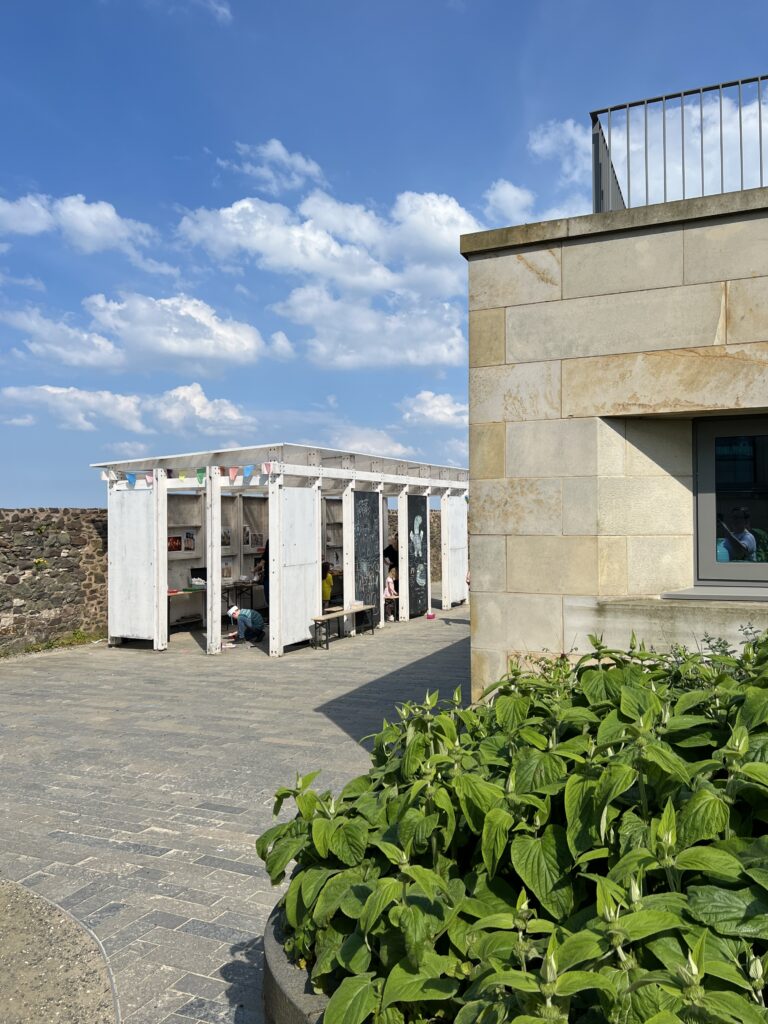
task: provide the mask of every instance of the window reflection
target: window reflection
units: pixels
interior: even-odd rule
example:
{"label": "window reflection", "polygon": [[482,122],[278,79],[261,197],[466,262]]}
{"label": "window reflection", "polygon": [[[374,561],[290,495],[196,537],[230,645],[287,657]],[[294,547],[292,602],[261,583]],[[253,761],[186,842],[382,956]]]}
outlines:
{"label": "window reflection", "polygon": [[717,562],[768,562],[768,435],[731,436],[715,439],[716,556]]}

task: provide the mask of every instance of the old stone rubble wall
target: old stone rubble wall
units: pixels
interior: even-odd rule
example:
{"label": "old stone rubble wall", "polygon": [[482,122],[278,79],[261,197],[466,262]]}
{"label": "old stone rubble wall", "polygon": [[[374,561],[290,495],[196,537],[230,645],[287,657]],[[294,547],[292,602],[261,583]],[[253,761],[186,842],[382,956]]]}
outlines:
{"label": "old stone rubble wall", "polygon": [[0,653],[20,652],[28,645],[60,638],[79,629],[89,633],[106,633],[107,609],[107,509],[28,508],[24,509],[0,509]]}

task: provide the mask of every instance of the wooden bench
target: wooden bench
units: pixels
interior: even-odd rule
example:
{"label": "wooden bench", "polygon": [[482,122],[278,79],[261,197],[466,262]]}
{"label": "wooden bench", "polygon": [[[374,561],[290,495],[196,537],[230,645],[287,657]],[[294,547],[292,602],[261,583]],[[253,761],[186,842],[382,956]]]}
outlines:
{"label": "wooden bench", "polygon": [[331,632],[331,626],[334,621],[338,622],[338,637],[343,638],[343,618],[348,615],[354,615],[362,613],[366,616],[366,622],[364,628],[368,628],[373,635],[374,625],[372,612],[376,606],[367,604],[359,604],[348,608],[338,607],[328,608],[323,614],[313,617],[313,627],[314,633],[313,646],[317,648],[324,645],[326,650],[329,649],[329,643]]}

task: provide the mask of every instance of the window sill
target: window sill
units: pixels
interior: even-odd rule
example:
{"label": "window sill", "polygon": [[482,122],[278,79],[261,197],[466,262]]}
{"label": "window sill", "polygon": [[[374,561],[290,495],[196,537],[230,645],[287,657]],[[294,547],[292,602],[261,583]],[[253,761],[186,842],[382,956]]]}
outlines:
{"label": "window sill", "polygon": [[702,585],[682,590],[664,593],[660,595],[662,599],[671,600],[716,601],[723,601],[749,603],[761,603],[768,602],[768,586],[753,587],[735,586],[713,586]]}

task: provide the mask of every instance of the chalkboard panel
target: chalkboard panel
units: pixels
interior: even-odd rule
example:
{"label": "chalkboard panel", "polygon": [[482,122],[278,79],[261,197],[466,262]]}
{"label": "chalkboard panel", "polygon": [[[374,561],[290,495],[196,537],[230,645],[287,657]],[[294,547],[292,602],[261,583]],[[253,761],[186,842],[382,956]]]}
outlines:
{"label": "chalkboard panel", "polygon": [[408,563],[409,611],[410,617],[426,614],[427,610],[427,584],[429,568],[428,564],[427,523],[427,500],[425,496],[409,495],[407,500],[408,510]]}
{"label": "chalkboard panel", "polygon": [[381,498],[378,492],[354,491],[355,592],[356,598],[366,604],[374,605],[373,617],[375,622],[379,621],[383,586],[381,579],[382,556],[381,549],[380,514]]}

